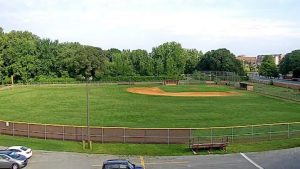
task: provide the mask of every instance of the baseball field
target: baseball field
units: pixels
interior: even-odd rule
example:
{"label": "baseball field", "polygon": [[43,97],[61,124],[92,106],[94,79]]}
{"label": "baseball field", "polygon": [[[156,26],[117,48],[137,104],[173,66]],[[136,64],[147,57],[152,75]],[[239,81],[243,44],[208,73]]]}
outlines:
{"label": "baseball field", "polygon": [[[228,86],[212,85],[201,84],[197,85],[161,86],[159,85],[98,85],[88,84],[91,126],[119,127],[184,128],[213,127],[271,123],[300,121],[300,104],[298,103],[260,95],[256,93],[235,89]],[[16,86],[0,90],[0,119],[5,120],[52,124],[86,125],[87,89],[86,85],[42,85],[40,86]]]}

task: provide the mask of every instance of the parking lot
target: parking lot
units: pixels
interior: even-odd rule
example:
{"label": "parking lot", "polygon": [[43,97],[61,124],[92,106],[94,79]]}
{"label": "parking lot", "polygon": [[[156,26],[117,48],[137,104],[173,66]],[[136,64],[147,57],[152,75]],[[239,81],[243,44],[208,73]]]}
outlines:
{"label": "parking lot", "polygon": [[29,163],[26,169],[57,169],[61,168],[66,169],[94,169],[101,168],[103,161],[110,159],[117,159],[115,158],[128,159],[138,165],[145,166],[146,169],[184,169],[188,168],[193,169],[202,169],[200,168],[209,169],[217,168],[224,169],[278,169],[300,169],[300,148],[294,148],[292,149],[271,151],[256,153],[242,153],[223,155],[207,155],[201,156],[197,155],[193,156],[164,157],[153,157],[131,156],[96,155],[94,154],[69,153],[65,152],[56,152],[34,151],[34,154]]}

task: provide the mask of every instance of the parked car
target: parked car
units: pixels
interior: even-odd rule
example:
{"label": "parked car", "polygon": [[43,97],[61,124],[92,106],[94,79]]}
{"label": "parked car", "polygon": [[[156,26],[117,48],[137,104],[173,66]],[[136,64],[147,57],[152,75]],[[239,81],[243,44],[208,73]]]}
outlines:
{"label": "parked car", "polygon": [[127,160],[117,159],[113,159],[115,160],[108,160],[103,163],[102,169],[143,169],[143,167],[139,166],[136,165]]}
{"label": "parked car", "polygon": [[15,169],[19,169],[24,167],[27,166],[28,160],[25,156],[17,154],[14,152],[5,150],[1,150],[0,153],[0,168],[6,168]]}
{"label": "parked car", "polygon": [[24,156],[28,159],[32,157],[32,151],[31,149],[24,146],[13,146],[8,148],[7,149],[7,150],[12,151],[16,153]]}

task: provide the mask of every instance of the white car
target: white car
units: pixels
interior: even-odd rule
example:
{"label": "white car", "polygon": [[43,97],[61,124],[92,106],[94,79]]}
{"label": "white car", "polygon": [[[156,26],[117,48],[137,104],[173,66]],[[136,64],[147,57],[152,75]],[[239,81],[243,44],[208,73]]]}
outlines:
{"label": "white car", "polygon": [[32,150],[31,149],[24,146],[11,146],[13,147],[9,147],[7,150],[15,152],[17,154],[23,155],[24,156],[28,159],[31,158],[32,154]]}

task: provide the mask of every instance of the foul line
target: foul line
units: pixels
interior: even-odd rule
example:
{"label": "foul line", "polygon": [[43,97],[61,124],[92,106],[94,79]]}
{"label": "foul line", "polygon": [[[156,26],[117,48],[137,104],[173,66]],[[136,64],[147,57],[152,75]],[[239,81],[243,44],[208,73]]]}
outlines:
{"label": "foul line", "polygon": [[145,167],[145,164],[143,156],[140,156],[141,166],[142,164],[143,169],[147,169]]}
{"label": "foul line", "polygon": [[243,153],[240,153],[243,157],[255,166],[259,169],[264,169],[264,168],[260,166],[256,163]]}

